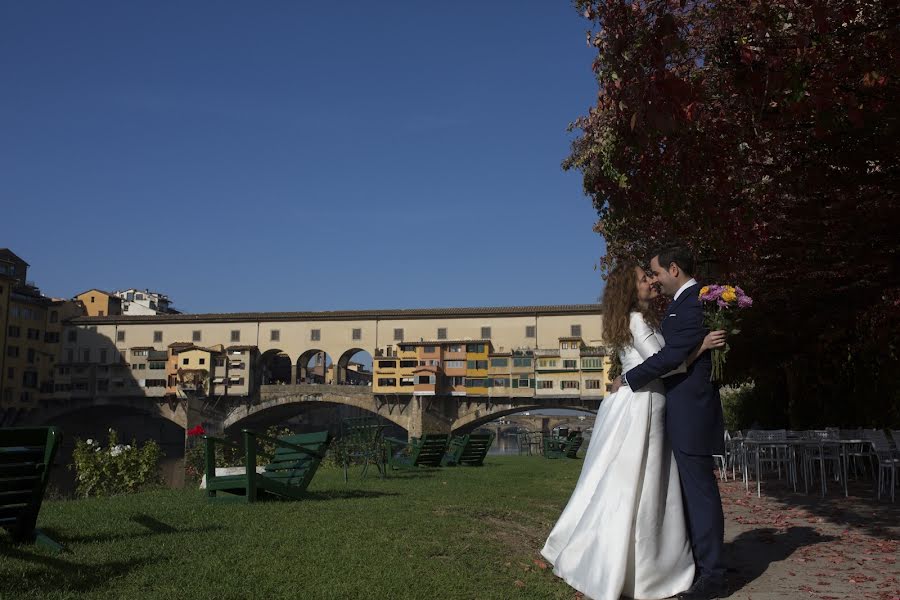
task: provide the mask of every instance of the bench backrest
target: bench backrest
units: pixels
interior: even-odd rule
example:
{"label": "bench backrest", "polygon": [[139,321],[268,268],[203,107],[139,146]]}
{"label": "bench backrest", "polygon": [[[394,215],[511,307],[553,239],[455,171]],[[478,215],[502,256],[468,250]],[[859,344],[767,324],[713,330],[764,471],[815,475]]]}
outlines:
{"label": "bench backrest", "polygon": [[302,447],[309,452],[304,452],[295,448],[278,446],[270,463],[265,466],[265,476],[275,479],[284,484],[304,488],[308,485],[319,466],[327,451],[330,440],[330,436],[328,430],[319,432],[281,436],[278,439],[293,445]]}
{"label": "bench backrest", "polygon": [[17,536],[28,536],[33,531],[48,479],[50,470],[62,437],[58,429],[51,427],[36,427],[32,428],[0,428],[0,526],[13,531]]}
{"label": "bench backrest", "polygon": [[426,434],[419,438],[412,438],[410,441],[411,450],[410,457],[410,463],[417,466],[440,466],[447,448],[450,437],[449,435],[435,434]]}
{"label": "bench backrest", "polygon": [[480,466],[483,462],[485,457],[495,438],[495,434],[492,432],[488,433],[472,433],[465,436],[465,443],[457,460],[457,464],[472,466]]}
{"label": "bench backrest", "polygon": [[567,442],[566,446],[566,456],[569,458],[577,458],[577,454],[584,440],[583,436],[579,435],[571,439]]}

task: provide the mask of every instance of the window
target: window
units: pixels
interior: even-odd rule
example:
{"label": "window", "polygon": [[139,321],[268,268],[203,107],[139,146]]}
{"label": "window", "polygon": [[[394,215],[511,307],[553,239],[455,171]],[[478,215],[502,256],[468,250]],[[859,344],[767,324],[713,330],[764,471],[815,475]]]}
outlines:
{"label": "window", "polygon": [[517,379],[512,379],[512,388],[529,388],[533,387],[533,380],[529,378],[521,378]]}
{"label": "window", "polygon": [[463,386],[465,385],[465,378],[461,376],[453,376],[448,378],[450,386],[454,387]]}
{"label": "window", "polygon": [[400,363],[400,367],[403,368],[407,368],[416,367],[417,365],[417,361],[415,360],[401,360]]}
{"label": "window", "polygon": [[[67,341],[73,343],[77,341],[77,330],[72,329],[67,332]],[[124,341],[124,331],[118,332],[119,336],[119,341]]]}
{"label": "window", "polygon": [[508,358],[491,358],[490,361],[490,367],[508,367]]}
{"label": "window", "polygon": [[50,323],[57,323],[58,321],[58,312],[56,311],[51,311],[50,314]]}
{"label": "window", "polygon": [[151,361],[147,364],[149,364],[149,370],[164,370],[166,367],[166,361]]}
{"label": "window", "polygon": [[9,380],[14,380],[15,376],[15,372],[14,368],[10,367],[9,367],[7,371],[7,376]]}
{"label": "window", "polygon": [[474,370],[482,370],[488,368],[488,361],[484,361],[468,360],[467,363],[467,368]]}
{"label": "window", "polygon": [[602,382],[599,380],[586,380],[585,385],[586,389],[593,390],[597,390],[602,389]]}
{"label": "window", "polygon": [[82,349],[82,362],[90,362],[90,358],[91,354],[90,349]]}
{"label": "window", "polygon": [[530,357],[524,358],[517,358],[519,357],[513,359],[513,367],[532,367],[532,360]]}
{"label": "window", "polygon": [[445,368],[451,369],[454,368],[465,368],[466,364],[466,361],[460,360],[450,360],[445,362]]}
{"label": "window", "polygon": [[485,344],[466,344],[466,352],[479,353],[484,353]]}
{"label": "window", "polygon": [[492,387],[509,387],[509,379],[505,378],[493,378],[489,381]]}
{"label": "window", "polygon": [[568,349],[569,347],[568,342],[561,342],[561,349]]}
{"label": "window", "polygon": [[465,385],[467,388],[480,387],[487,387],[487,380],[483,378],[465,378]]}
{"label": "window", "polygon": [[67,352],[67,362],[71,363],[74,362],[74,352],[72,349],[68,349]]}
{"label": "window", "polygon": [[571,337],[581,337],[582,333],[581,332],[581,325],[579,324],[573,324],[570,328],[570,333]]}
{"label": "window", "polygon": [[182,360],[182,364],[184,365],[188,365],[189,363],[189,358],[183,358]]}
{"label": "window", "polygon": [[321,333],[320,329],[312,329],[311,332],[311,338],[310,336],[311,341],[320,341],[321,339]]}
{"label": "window", "polygon": [[192,333],[192,341],[195,342],[200,342],[201,340],[201,331],[199,330],[194,330]]}
{"label": "window", "polygon": [[538,380],[537,385],[538,389],[553,389],[553,381],[551,380]]}
{"label": "window", "polygon": [[139,363],[141,364],[138,364],[138,370],[145,370],[145,369],[147,365],[143,363]]}
{"label": "window", "polygon": [[361,340],[362,336],[362,330],[359,328],[355,328],[353,329],[352,330],[352,340]]}
{"label": "window", "polygon": [[126,293],[126,300],[129,302],[133,302],[134,300],[134,294],[133,292],[130,292]]}
{"label": "window", "polygon": [[398,362],[394,361],[378,361],[378,367],[383,369],[386,368],[396,368]]}
{"label": "window", "polygon": [[438,328],[437,331],[437,339],[439,340],[443,340],[447,339],[447,328]]}
{"label": "window", "polygon": [[577,360],[571,359],[565,359],[567,360],[563,360],[563,368],[566,369],[577,369]]}
{"label": "window", "polygon": [[100,352],[100,363],[105,364],[107,363],[107,350],[105,349],[101,349]]}
{"label": "window", "polygon": [[163,340],[163,332],[161,331],[154,331],[153,336],[153,342],[156,343],[161,343]]}
{"label": "window", "polygon": [[35,353],[34,349],[30,348],[28,349],[27,350],[27,355],[26,353],[28,363],[34,363],[35,361]]}
{"label": "window", "polygon": [[434,382],[432,376],[428,375],[419,375],[417,383],[420,384],[433,384]]}
{"label": "window", "polygon": [[424,346],[423,351],[425,353],[434,353],[437,347],[433,346]]}
{"label": "window", "polygon": [[558,360],[554,359],[541,359],[539,362],[539,368],[556,368]]}
{"label": "window", "polygon": [[[117,342],[124,342],[125,340],[125,332],[124,330],[120,330],[118,331],[117,332]],[[74,338],[73,333],[75,332],[70,332],[69,338],[70,337],[69,341],[75,341]]]}
{"label": "window", "polygon": [[138,300],[142,300],[144,299],[144,295],[140,293],[137,293],[135,296],[136,299]]}
{"label": "window", "polygon": [[17,326],[10,325],[8,328],[8,337],[15,338],[21,337],[20,336],[20,328]]}
{"label": "window", "polygon": [[459,353],[463,351],[463,346],[454,344],[455,345],[449,345],[447,348],[447,352]]}
{"label": "window", "polygon": [[393,332],[393,337],[394,341],[403,341],[404,337],[404,330],[401,328],[395,328]]}
{"label": "window", "polygon": [[396,378],[378,378],[378,386],[384,386],[393,387],[397,385]]}
{"label": "window", "polygon": [[98,316],[103,317],[101,316],[105,316],[105,311],[101,310],[99,311],[98,312]]}
{"label": "window", "polygon": [[95,301],[95,296],[91,295],[93,296],[90,296],[90,303],[94,303]]}
{"label": "window", "polygon": [[579,381],[561,381],[561,388],[565,390],[579,389]]}
{"label": "window", "polygon": [[7,346],[7,356],[10,357],[18,357],[19,355],[19,348],[16,346]]}
{"label": "window", "polygon": [[527,326],[526,325],[525,337],[528,338],[535,338],[536,336],[536,326],[531,325]]}
{"label": "window", "polygon": [[230,341],[233,342],[239,342],[240,340],[240,331],[238,330],[232,330],[230,333]]}
{"label": "window", "polygon": [[223,357],[217,357],[216,359],[215,357],[214,365],[217,367],[224,367],[226,364],[226,359]]}
{"label": "window", "polygon": [[201,365],[205,365],[205,358],[199,358],[199,364]]}
{"label": "window", "polygon": [[481,327],[481,337],[484,339],[490,339],[491,337],[491,327],[487,326],[489,327]]}
{"label": "window", "polygon": [[270,330],[270,341],[280,341],[280,330],[275,329],[271,329],[273,330]]}
{"label": "window", "polygon": [[24,387],[31,388],[37,388],[37,373],[33,371],[24,371],[23,374],[22,383]]}

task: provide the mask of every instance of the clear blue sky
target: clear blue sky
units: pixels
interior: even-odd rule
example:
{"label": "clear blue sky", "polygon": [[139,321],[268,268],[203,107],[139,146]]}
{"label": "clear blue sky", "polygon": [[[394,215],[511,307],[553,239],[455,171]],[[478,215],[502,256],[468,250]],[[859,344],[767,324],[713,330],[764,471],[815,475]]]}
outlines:
{"label": "clear blue sky", "polygon": [[603,251],[602,239],[590,230],[596,216],[576,174],[560,170],[571,139],[565,126],[590,107],[596,95],[584,33],[587,25],[566,0],[417,2],[115,2],[6,2],[0,5],[0,247],[8,246],[31,264],[30,276],[48,295],[71,296],[88,288],[150,287],[169,294],[182,311],[207,312],[577,303],[596,301],[602,287],[594,266]]}

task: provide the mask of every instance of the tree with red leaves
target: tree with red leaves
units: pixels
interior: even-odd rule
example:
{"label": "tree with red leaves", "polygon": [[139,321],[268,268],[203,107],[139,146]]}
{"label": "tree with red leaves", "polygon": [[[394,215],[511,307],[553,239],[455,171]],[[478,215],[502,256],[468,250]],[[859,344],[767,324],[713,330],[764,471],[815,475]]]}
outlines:
{"label": "tree with red leaves", "polygon": [[740,285],[757,301],[729,358],[729,372],[737,380],[752,379],[757,385],[758,419],[796,426],[834,424],[900,424],[900,303],[898,170],[898,47],[900,15],[896,0],[643,0],[576,0],[575,6],[593,23],[587,41],[599,50],[592,67],[599,85],[597,104],[572,126],[581,131],[563,168],[580,170],[599,217],[595,229],[606,238],[608,251],[601,264],[605,270],[624,257],[645,257],[662,239],[681,239],[701,257],[701,277]]}

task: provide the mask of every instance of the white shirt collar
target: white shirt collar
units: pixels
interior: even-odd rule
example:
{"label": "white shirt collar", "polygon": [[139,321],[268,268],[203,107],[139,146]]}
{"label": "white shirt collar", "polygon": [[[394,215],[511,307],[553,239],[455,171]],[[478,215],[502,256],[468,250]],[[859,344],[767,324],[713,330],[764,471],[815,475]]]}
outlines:
{"label": "white shirt collar", "polygon": [[692,278],[681,286],[678,290],[674,296],[673,301],[677,300],[684,290],[692,286],[697,284],[697,281],[693,278]]}

